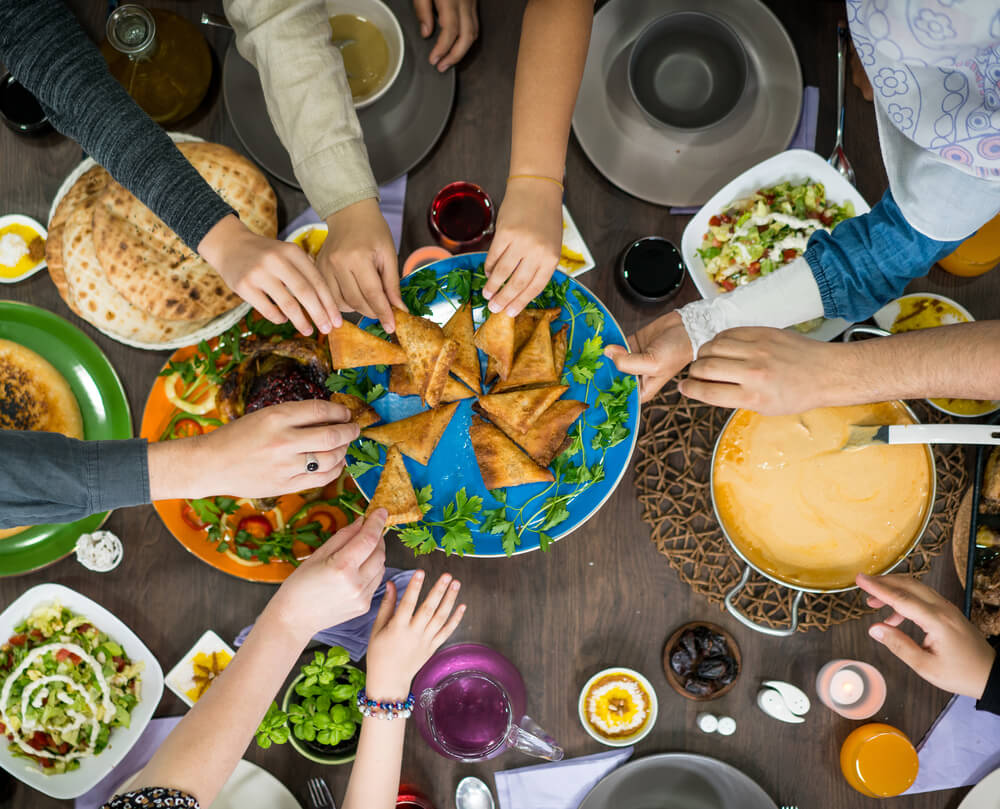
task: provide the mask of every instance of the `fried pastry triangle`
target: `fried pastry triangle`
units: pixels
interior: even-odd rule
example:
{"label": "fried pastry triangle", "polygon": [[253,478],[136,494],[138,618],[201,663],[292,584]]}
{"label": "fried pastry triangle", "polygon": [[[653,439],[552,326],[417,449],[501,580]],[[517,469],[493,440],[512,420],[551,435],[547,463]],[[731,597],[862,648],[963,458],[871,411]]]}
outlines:
{"label": "fried pastry triangle", "polygon": [[552,482],[554,478],[551,471],[540,466],[528,456],[495,425],[474,417],[470,423],[469,433],[478,466],[487,489],[493,489],[539,482]]}
{"label": "fried pastry triangle", "polygon": [[481,392],[480,376],[481,372],[479,357],[474,341],[474,330],[472,305],[466,301],[452,316],[442,329],[445,337],[454,339],[457,344],[458,349],[450,370],[477,394]]}
{"label": "fried pastry triangle", "polygon": [[329,334],[329,345],[333,368],[338,370],[373,365],[393,365],[407,362],[407,356],[403,349],[368,332],[348,321],[344,321],[341,327],[331,330]]}
{"label": "fried pastry triangle", "polygon": [[[561,312],[560,307],[545,309],[529,308],[524,310],[515,317],[514,332],[514,353],[515,357],[531,336],[538,322],[542,317],[546,317],[551,322],[558,318]],[[485,380],[487,384],[498,376],[496,363],[491,356],[488,360]]]}
{"label": "fried pastry triangle", "polygon": [[423,516],[400,450],[396,447],[391,447],[387,450],[385,466],[372,498],[365,512],[366,517],[379,508],[385,508],[388,512],[386,526],[419,521]]}
{"label": "fried pastry triangle", "polygon": [[[408,365],[393,365],[390,370],[389,391],[398,395],[419,395],[420,391],[413,380]],[[475,394],[459,381],[450,377],[445,381],[441,395],[440,402],[452,402],[474,397]]]}
{"label": "fried pastry triangle", "polygon": [[361,435],[388,447],[397,446],[401,452],[421,464],[426,465],[458,406],[457,402],[428,410],[398,421],[363,430]]}
{"label": "fried pastry triangle", "polygon": [[[538,465],[546,467],[565,449],[569,442],[568,429],[589,406],[584,402],[568,399],[557,401],[536,420],[527,431],[522,433],[498,415],[490,415],[490,419],[525,451]],[[473,406],[479,412],[483,412],[478,404]]]}
{"label": "fried pastry triangle", "polygon": [[552,335],[552,344],[553,360],[555,368],[557,381],[561,379],[565,365],[568,345],[568,326],[564,324],[560,330]]}
{"label": "fried pastry triangle", "polygon": [[501,418],[520,432],[526,432],[535,420],[541,416],[560,396],[568,390],[568,386],[555,385],[543,387],[481,396],[478,400],[480,407],[491,417],[495,415]]}
{"label": "fried pastry triangle", "polygon": [[382,420],[375,410],[361,398],[350,394],[342,393],[333,393],[330,397],[331,402],[342,405],[350,411],[352,421],[358,424],[359,428],[365,428]]}
{"label": "fried pastry triangle", "polygon": [[505,380],[510,373],[514,357],[514,319],[503,313],[491,314],[475,333],[474,338],[474,344],[496,362],[496,371],[501,380]]}
{"label": "fried pastry triangle", "polygon": [[557,379],[553,354],[553,344],[548,318],[542,317],[538,322],[529,340],[517,355],[509,375],[498,382],[490,392],[494,394],[513,389],[532,385],[556,383]]}

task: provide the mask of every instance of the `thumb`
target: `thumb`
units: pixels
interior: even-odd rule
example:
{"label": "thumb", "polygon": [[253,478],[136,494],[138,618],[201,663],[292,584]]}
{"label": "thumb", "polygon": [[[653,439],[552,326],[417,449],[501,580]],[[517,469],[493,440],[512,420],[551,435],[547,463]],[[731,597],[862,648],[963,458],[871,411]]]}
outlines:
{"label": "thumb", "polygon": [[651,352],[629,353],[624,347],[616,345],[610,345],[605,348],[604,353],[615,365],[619,371],[638,375],[657,374],[661,372],[660,362]]}
{"label": "thumb", "polygon": [[385,628],[394,613],[396,604],[397,596],[395,584],[391,581],[387,581],[381,603],[372,627],[371,636],[373,638]]}
{"label": "thumb", "polygon": [[927,676],[921,670],[927,659],[931,656],[909,636],[899,628],[882,623],[876,623],[869,628],[869,635],[883,645],[893,654],[922,677]]}

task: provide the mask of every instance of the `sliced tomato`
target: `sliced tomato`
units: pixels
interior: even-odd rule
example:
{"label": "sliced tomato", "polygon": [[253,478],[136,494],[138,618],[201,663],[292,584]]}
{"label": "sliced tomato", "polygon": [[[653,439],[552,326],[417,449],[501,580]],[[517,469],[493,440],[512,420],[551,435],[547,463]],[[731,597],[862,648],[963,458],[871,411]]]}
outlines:
{"label": "sliced tomato", "polygon": [[36,629],[32,629],[29,633],[30,637],[37,640],[41,640],[44,638],[43,634],[40,630]]}
{"label": "sliced tomato", "polygon": [[113,656],[112,660],[115,665],[115,670],[119,673],[123,671],[126,665],[124,658],[120,656]]}
{"label": "sliced tomato", "polygon": [[758,233],[763,233],[768,230],[769,225],[758,225],[757,228]]}
{"label": "sliced tomato", "polygon": [[10,637],[8,642],[12,645],[17,646],[24,646],[27,640],[27,635],[22,633],[21,634],[17,634]]}
{"label": "sliced tomato", "polygon": [[50,768],[54,766],[54,761],[49,758],[39,757],[38,761],[43,768]]}
{"label": "sliced tomato", "polygon": [[51,738],[47,733],[40,731],[35,731],[31,738],[26,740],[26,743],[35,750],[43,750],[52,742]]}
{"label": "sliced tomato", "polygon": [[84,633],[88,632],[93,628],[91,624],[87,623],[81,623],[77,628],[78,631]]}
{"label": "sliced tomato", "polygon": [[60,755],[64,755],[70,751],[71,745],[67,742],[63,742],[58,746],[57,751]]}
{"label": "sliced tomato", "polygon": [[720,283],[726,291],[733,291],[735,288],[735,284],[727,278],[728,279],[723,279]]}
{"label": "sliced tomato", "polygon": [[269,520],[265,517],[261,515],[249,515],[240,520],[238,524],[237,531],[245,531],[255,538],[265,538],[273,532],[273,528]]}
{"label": "sliced tomato", "polygon": [[754,261],[748,266],[748,270],[749,274],[754,275],[759,275],[761,270],[761,266],[759,261]]}
{"label": "sliced tomato", "polygon": [[60,648],[56,653],[55,658],[57,662],[62,662],[70,658],[70,651],[64,648]]}
{"label": "sliced tomato", "polygon": [[302,523],[318,522],[322,531],[330,534],[334,533],[348,524],[348,519],[345,513],[340,509],[334,506],[326,508],[318,509],[308,514]]}
{"label": "sliced tomato", "polygon": [[186,437],[190,437],[203,434],[204,430],[203,426],[196,420],[188,418],[182,418],[174,425],[174,434],[179,438]]}
{"label": "sliced tomato", "polygon": [[784,261],[791,261],[795,259],[798,255],[798,250],[791,248],[787,248],[782,250],[782,257]]}
{"label": "sliced tomato", "polygon": [[834,217],[833,213],[826,211],[821,214],[819,218],[824,225],[829,227],[832,224]]}
{"label": "sliced tomato", "polygon": [[181,516],[184,522],[194,530],[200,531],[205,529],[208,524],[202,521],[195,511],[186,500],[181,507]]}
{"label": "sliced tomato", "polygon": [[716,227],[722,225],[722,220],[720,216],[716,215],[709,218],[709,225]]}

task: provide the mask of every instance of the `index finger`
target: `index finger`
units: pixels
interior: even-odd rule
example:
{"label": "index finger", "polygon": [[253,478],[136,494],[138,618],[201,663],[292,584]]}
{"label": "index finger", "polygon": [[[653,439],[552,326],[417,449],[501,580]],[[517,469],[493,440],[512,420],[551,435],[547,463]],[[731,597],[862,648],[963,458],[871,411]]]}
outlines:
{"label": "index finger", "polygon": [[861,589],[880,600],[900,615],[912,621],[926,631],[936,617],[936,612],[932,603],[928,603],[925,596],[932,594],[940,598],[937,594],[911,577],[903,575],[890,577],[886,576],[875,577],[859,574],[855,581]]}
{"label": "index finger", "polygon": [[341,313],[335,301],[331,290],[314,262],[301,250],[297,248],[288,254],[300,273],[304,280],[311,288],[311,292],[316,296],[318,308],[309,308],[317,304],[307,304],[307,309],[322,333],[326,333],[333,327],[339,327],[342,322]]}
{"label": "index finger", "polygon": [[290,425],[300,427],[327,424],[336,424],[345,423],[351,420],[351,413],[345,406],[324,400],[316,399],[290,402],[286,402],[267,408],[265,412],[280,415],[288,419]]}
{"label": "index finger", "polygon": [[387,333],[394,331],[394,320],[392,312],[392,305],[383,286],[383,277],[375,266],[361,270],[356,278],[360,291]]}

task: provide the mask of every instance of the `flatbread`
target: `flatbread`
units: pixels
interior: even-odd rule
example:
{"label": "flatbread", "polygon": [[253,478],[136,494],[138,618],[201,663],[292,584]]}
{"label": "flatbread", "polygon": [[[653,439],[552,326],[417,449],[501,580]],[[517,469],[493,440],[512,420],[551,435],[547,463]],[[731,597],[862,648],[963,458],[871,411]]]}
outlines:
{"label": "flatbread", "polygon": [[[561,307],[555,307],[546,309],[530,308],[522,310],[515,318],[514,331],[514,353],[515,357],[531,336],[539,320],[543,317],[547,317],[551,322],[558,318],[561,312]],[[496,362],[490,357],[487,364],[486,383],[492,382],[498,375]]]}
{"label": "flatbread", "polygon": [[94,166],[82,175],[70,188],[57,205],[48,227],[48,237],[46,241],[46,261],[49,274],[60,296],[71,310],[79,316],[83,317],[83,313],[78,310],[70,294],[64,268],[63,237],[65,226],[70,214],[78,208],[97,199],[111,180],[110,176],[102,166]]}
{"label": "flatbread", "polygon": [[[125,299],[140,309],[162,319],[208,320],[227,312],[242,303],[240,297],[228,287],[215,270],[181,241],[154,213],[123,187],[114,182],[106,188],[94,213],[93,235],[96,254],[108,280]],[[262,172],[251,162],[228,147],[207,143],[179,143],[177,147],[207,182],[237,213],[242,223],[259,235],[274,239],[277,232],[276,197]]]}
{"label": "flatbread", "polygon": [[[420,395],[420,390],[414,381],[408,365],[395,365],[390,368],[389,392],[399,395]],[[447,403],[472,398],[476,395],[464,385],[456,380],[450,377],[445,381],[439,402]]]}
{"label": "flatbread", "polygon": [[407,362],[407,354],[397,345],[386,341],[348,321],[344,321],[341,327],[331,330],[329,334],[329,345],[333,368],[338,370],[373,365],[395,365]]}
{"label": "flatbread", "polygon": [[363,430],[361,435],[388,447],[397,446],[401,452],[423,465],[427,464],[458,406],[458,402],[431,409],[398,421]]}
{"label": "flatbread", "polygon": [[40,431],[60,433],[76,439],[83,439],[83,422],[78,403],[67,380],[45,359],[34,351],[12,341],[0,339],[0,429]]}
{"label": "flatbread", "polygon": [[[569,445],[568,430],[580,415],[588,409],[588,405],[584,402],[568,399],[559,399],[525,432],[521,432],[497,415],[489,415],[490,420],[515,442],[540,466],[547,467]],[[477,412],[482,412],[478,405],[473,405]]]}
{"label": "flatbread", "polygon": [[522,433],[527,431],[531,426],[560,396],[568,390],[568,386],[556,385],[525,390],[479,396],[478,405],[491,417],[496,415]]}
{"label": "flatbread", "polygon": [[517,355],[509,375],[498,382],[491,392],[497,393],[516,388],[532,385],[555,383],[558,379],[553,356],[553,343],[548,319],[543,317],[538,322],[529,340]]}
{"label": "flatbread", "polygon": [[505,487],[541,482],[552,482],[554,477],[550,470],[540,466],[520,449],[516,444],[494,425],[474,417],[470,422],[469,435],[485,487],[490,490]]}
{"label": "flatbread", "polygon": [[496,362],[495,371],[503,381],[510,373],[514,357],[514,328],[515,320],[504,313],[491,314],[475,333],[474,338],[474,344]]}
{"label": "flatbread", "polygon": [[379,508],[384,508],[388,511],[387,526],[419,521],[423,516],[400,450],[394,446],[387,449],[385,465],[372,498],[365,512],[366,517]]}
{"label": "flatbread", "polygon": [[361,398],[350,394],[340,393],[333,393],[330,397],[331,402],[342,405],[348,409],[351,415],[350,420],[358,424],[359,428],[363,429],[379,422],[381,418],[375,410]]}
{"label": "flatbread", "polygon": [[131,304],[108,281],[96,255],[91,230],[93,200],[76,208],[68,217],[63,234],[63,251],[67,286],[74,308],[85,320],[102,329],[127,339],[150,343],[157,343],[182,337],[207,325],[208,320],[189,321],[185,320],[162,320]]}
{"label": "flatbread", "polygon": [[458,349],[450,371],[477,394],[482,392],[480,380],[481,370],[478,351],[474,343],[474,334],[473,311],[470,302],[465,302],[452,316],[442,329],[445,337],[454,339],[458,345]]}

